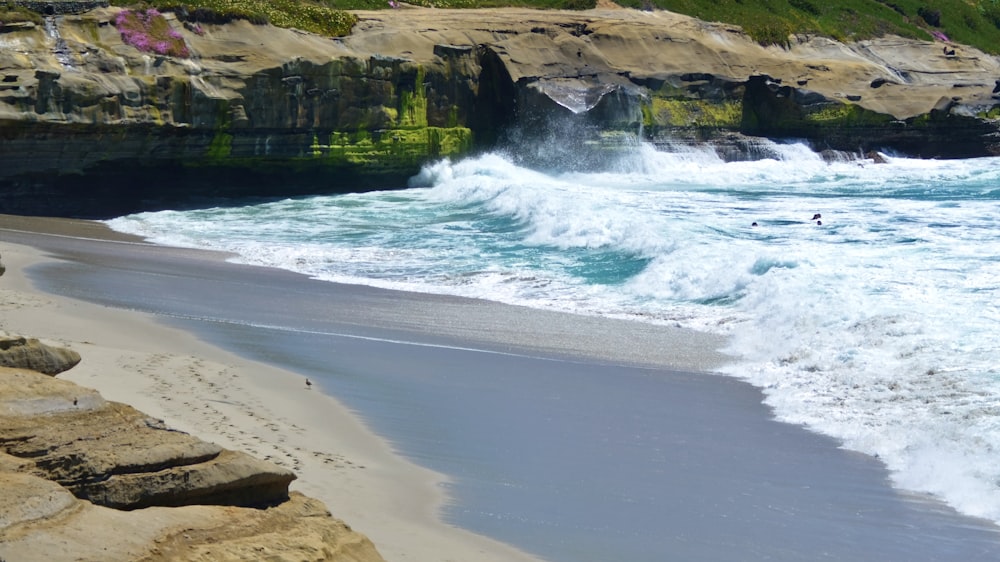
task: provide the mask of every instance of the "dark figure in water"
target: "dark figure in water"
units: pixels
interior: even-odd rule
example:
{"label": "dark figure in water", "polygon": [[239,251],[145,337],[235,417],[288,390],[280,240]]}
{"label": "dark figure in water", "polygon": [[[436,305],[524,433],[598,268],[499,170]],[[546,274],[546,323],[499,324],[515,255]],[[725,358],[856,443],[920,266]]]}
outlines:
{"label": "dark figure in water", "polygon": [[815,213],[817,214],[814,214],[811,220],[815,220],[820,219],[822,215],[819,213]]}

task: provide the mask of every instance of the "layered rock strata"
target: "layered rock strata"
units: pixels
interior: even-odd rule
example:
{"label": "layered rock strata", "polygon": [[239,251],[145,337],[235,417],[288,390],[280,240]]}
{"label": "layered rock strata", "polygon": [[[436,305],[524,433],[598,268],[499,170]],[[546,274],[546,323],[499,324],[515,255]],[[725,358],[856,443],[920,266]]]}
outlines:
{"label": "layered rock strata", "polygon": [[219,447],[170,428],[124,404],[105,401],[97,392],[31,370],[0,367],[0,518],[0,559],[91,560],[324,560],[374,562],[383,560],[369,540],[332,517],[321,502],[287,491],[295,474],[274,464]]}
{"label": "layered rock strata", "polygon": [[[321,502],[293,492],[288,501],[266,510],[202,505],[170,508],[157,507],[127,512],[100,506],[78,499],[56,483],[29,474],[0,470],[0,487],[5,491],[0,497],[0,556],[5,560],[45,560],[50,562],[126,560],[146,562],[185,561],[241,562],[248,560],[262,560],[306,562],[334,561],[343,562],[378,562],[383,560],[367,538],[332,517]],[[0,469],[5,465],[0,453]]]}
{"label": "layered rock strata", "polygon": [[[28,369],[50,375],[54,375],[65,371],[75,366],[82,360],[77,352],[65,348],[49,346],[36,339],[16,336],[6,336],[0,333],[0,367],[11,367]],[[2,275],[2,266],[0,266],[0,275]]]}
{"label": "layered rock strata", "polygon": [[733,159],[758,156],[754,137],[807,139],[816,148],[860,153],[887,148],[922,157],[966,157],[998,153],[996,86],[1000,69],[997,58],[963,46],[950,55],[937,43],[891,37],[849,44],[813,37],[794,37],[787,48],[758,46],[736,27],[704,22],[671,13],[608,9],[574,12],[510,9],[476,10],[403,9],[357,13],[359,22],[350,36],[334,39],[240,21],[217,25],[166,19],[191,52],[189,59],[150,54],[125,44],[113,21],[117,8],[51,18],[51,30],[19,26],[0,34],[0,130],[5,148],[0,155],[0,212],[101,216],[173,205],[211,196],[287,195],[400,186],[427,161],[505,144],[516,147],[541,142],[566,148],[556,159],[586,154],[580,165],[639,138],[662,144],[708,142]]}
{"label": "layered rock strata", "polygon": [[291,471],[235,451],[228,451],[182,432],[176,431],[124,404],[105,401],[95,392],[26,369],[4,372],[0,397],[0,446],[7,454],[32,461],[31,473],[60,484],[78,497],[96,504],[120,509],[197,504],[235,505],[257,507],[279,504],[288,498],[288,486],[295,476]]}

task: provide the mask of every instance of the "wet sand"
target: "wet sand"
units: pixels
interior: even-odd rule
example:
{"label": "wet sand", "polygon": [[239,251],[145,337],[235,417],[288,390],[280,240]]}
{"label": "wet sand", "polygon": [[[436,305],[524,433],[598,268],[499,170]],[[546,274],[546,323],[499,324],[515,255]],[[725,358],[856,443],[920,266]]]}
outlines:
{"label": "wet sand", "polygon": [[288,272],[224,263],[218,254],[151,246],[109,232],[91,222],[0,217],[0,250],[9,273],[0,280],[1,330],[57,341],[81,351],[85,362],[64,376],[218,443],[280,460],[302,474],[295,487],[326,502],[333,513],[370,537],[389,560],[515,560],[529,557],[493,540],[452,528],[451,522],[557,561],[700,559],[751,560],[992,560],[1000,554],[1000,530],[990,522],[960,516],[939,502],[894,491],[878,460],[839,449],[835,441],[772,420],[759,391],[740,381],[707,373],[724,361],[717,338],[670,328],[539,311],[481,301],[395,292],[315,281]]}
{"label": "wet sand", "polygon": [[[242,357],[206,343],[194,335],[167,325],[163,317],[65,298],[57,292],[63,281],[57,277],[43,281],[44,273],[34,280],[53,283],[52,293],[39,292],[31,273],[61,264],[52,255],[66,255],[58,248],[95,235],[123,241],[131,240],[94,223],[43,219],[27,219],[39,231],[62,234],[38,237],[3,230],[23,223],[21,218],[0,216],[0,254],[7,271],[0,279],[0,332],[37,337],[46,342],[73,348],[84,357],[80,365],[58,376],[100,391],[106,399],[127,403],[173,427],[227,447],[267,459],[294,470],[298,476],[291,488],[322,500],[334,515],[370,537],[387,561],[446,561],[450,560],[529,561],[535,558],[506,545],[440,522],[439,513],[445,500],[442,476],[403,459],[343,404],[320,391],[306,386],[303,375]],[[11,243],[16,238],[45,249]],[[129,252],[144,252],[147,248],[129,246]]]}

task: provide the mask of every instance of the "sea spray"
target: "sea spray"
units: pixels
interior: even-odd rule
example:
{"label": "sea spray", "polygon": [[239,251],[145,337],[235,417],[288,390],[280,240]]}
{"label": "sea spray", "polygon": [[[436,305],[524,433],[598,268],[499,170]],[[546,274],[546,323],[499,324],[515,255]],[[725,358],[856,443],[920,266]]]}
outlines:
{"label": "sea spray", "polygon": [[428,165],[405,190],[307,198],[182,212],[143,213],[110,221],[112,227],[168,244],[214,248],[237,253],[242,261],[294,270],[321,279],[399,289],[470,296],[522,305],[680,325],[727,335],[735,362],[724,370],[763,388],[777,417],[841,439],[847,447],[880,457],[892,471],[895,484],[905,489],[936,494],[963,512],[1000,521],[1000,414],[995,405],[1000,399],[1000,348],[995,343],[995,328],[1000,320],[1000,261],[996,257],[1000,167],[995,159],[937,162],[887,156],[885,165],[862,159],[829,163],[802,146],[773,144],[765,160],[727,163],[711,150],[661,151],[640,144],[584,172],[571,165],[531,169],[504,153]]}

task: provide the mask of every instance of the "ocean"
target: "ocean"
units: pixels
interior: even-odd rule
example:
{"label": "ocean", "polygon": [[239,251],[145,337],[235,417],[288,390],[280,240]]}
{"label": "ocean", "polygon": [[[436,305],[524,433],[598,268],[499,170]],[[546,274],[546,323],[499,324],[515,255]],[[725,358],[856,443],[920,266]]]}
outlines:
{"label": "ocean", "polygon": [[[731,362],[720,371],[759,386],[778,420],[804,426],[885,463],[898,490],[933,495],[964,514],[1000,522],[1000,307],[1000,159],[917,160],[889,154],[880,162],[858,158],[829,162],[799,143],[767,143],[764,159],[728,163],[708,149],[654,147],[639,142],[595,168],[529,163],[515,154],[496,152],[430,164],[398,190],[222,204],[216,207],[135,214],[106,221],[113,228],[160,244],[230,251],[241,262],[290,270],[321,280],[419,292],[465,296],[537,308],[679,326],[725,336]],[[428,463],[447,473],[447,463]]]}

